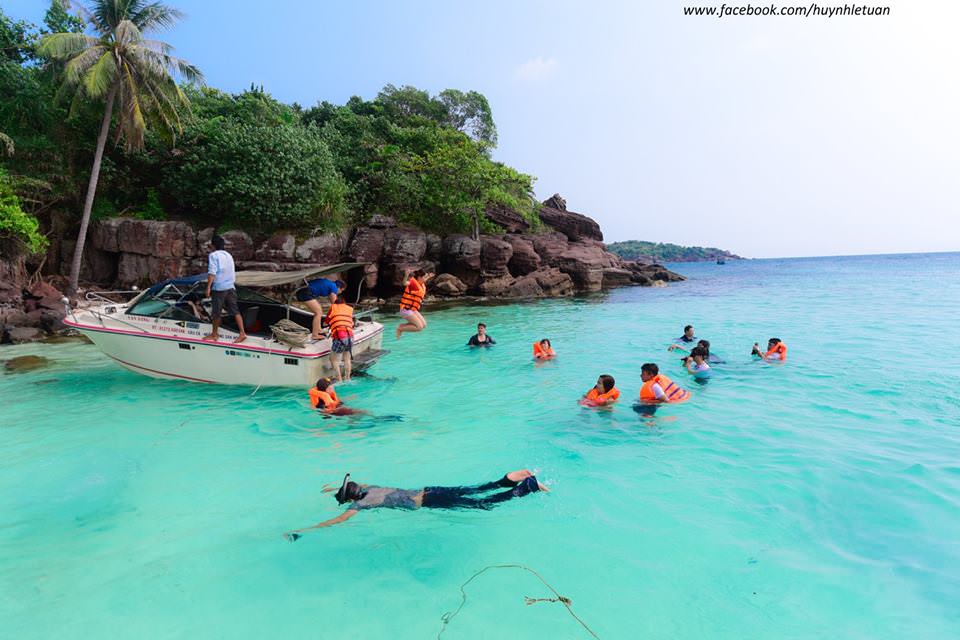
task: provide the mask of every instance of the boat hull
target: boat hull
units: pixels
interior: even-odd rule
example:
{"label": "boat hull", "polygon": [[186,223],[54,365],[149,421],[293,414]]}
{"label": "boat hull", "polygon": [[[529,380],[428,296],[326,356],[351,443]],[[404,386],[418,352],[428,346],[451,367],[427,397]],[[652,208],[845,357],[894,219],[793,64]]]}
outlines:
{"label": "boat hull", "polygon": [[[329,355],[329,339],[303,349],[291,348],[275,341],[251,337],[241,345],[228,341],[213,342],[201,339],[209,325],[179,326],[185,323],[172,323],[174,327],[154,326],[150,330],[128,323],[128,327],[112,326],[109,320],[85,318],[79,313],[64,321],[91,339],[102,352],[120,365],[137,373],[155,378],[183,380],[202,383],[268,386],[312,386],[319,378],[334,375]],[[364,355],[380,351],[384,326],[368,321],[355,330],[353,357],[364,361]],[[165,329],[181,331],[184,335],[167,335]]]}

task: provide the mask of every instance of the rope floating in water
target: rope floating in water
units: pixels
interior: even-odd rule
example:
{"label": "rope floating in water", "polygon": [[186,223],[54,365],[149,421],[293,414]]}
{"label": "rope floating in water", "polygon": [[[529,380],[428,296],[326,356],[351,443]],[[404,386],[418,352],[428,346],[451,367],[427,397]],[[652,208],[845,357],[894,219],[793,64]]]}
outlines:
{"label": "rope floating in water", "polygon": [[461,601],[458,607],[453,612],[447,612],[441,616],[441,627],[436,637],[439,640],[450,622],[462,609],[466,605],[467,595],[465,589],[472,581],[490,569],[519,569],[529,572],[538,579],[554,594],[555,598],[532,598],[524,596],[525,604],[529,606],[541,602],[557,602],[563,604],[571,616],[594,638],[599,640],[599,636],[572,610],[572,599],[562,595],[536,571],[523,565],[515,564],[506,564],[502,565],[489,565],[473,574],[470,578],[460,585]]}

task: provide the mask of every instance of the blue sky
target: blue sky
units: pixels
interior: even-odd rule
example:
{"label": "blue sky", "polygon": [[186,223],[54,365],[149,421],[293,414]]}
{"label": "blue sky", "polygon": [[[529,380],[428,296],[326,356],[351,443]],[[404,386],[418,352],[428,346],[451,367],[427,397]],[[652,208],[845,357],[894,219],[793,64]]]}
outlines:
{"label": "blue sky", "polygon": [[[200,66],[212,86],[236,92],[257,83],[281,100],[309,106],[322,99],[340,103],[355,94],[371,99],[384,84],[410,84],[435,92],[449,87],[482,91],[490,100],[500,134],[496,158],[538,177],[536,190],[541,199],[559,191],[572,209],[598,219],[608,241],[638,239],[719,246],[753,257],[960,250],[960,73],[960,41],[953,31],[960,18],[960,3],[949,0],[876,0],[892,7],[890,17],[787,18],[783,17],[696,18],[682,16],[683,0],[647,0],[640,2],[489,1],[482,3],[418,1],[291,2],[169,0],[188,17],[164,36],[181,56]],[[46,0],[3,0],[9,15],[40,21]]]}

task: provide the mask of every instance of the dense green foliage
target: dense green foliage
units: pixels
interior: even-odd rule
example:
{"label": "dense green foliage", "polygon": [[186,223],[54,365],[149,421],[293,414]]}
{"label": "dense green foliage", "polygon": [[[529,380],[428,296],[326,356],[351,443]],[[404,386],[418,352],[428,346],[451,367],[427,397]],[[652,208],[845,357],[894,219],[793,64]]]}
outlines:
{"label": "dense green foliage", "polygon": [[255,124],[215,118],[199,122],[187,130],[180,145],[184,151],[177,161],[169,166],[164,184],[169,192],[188,211],[258,228],[321,226],[325,221],[340,218],[345,208],[346,185],[335,169],[331,154],[315,126],[306,128],[288,124]]}
{"label": "dense green foliage", "polygon": [[[483,213],[491,204],[506,204],[538,227],[531,177],[490,159],[498,136],[488,101],[478,92],[449,89],[434,95],[416,88],[387,85],[372,101],[354,97],[342,106],[323,101],[308,109],[282,103],[255,86],[237,95],[186,84],[181,88],[190,105],[176,116],[163,112],[168,124],[183,126],[173,139],[162,134],[163,127],[151,130],[149,118],[121,131],[125,140],[143,141],[140,149],[107,143],[93,217],[115,214],[186,219],[201,225],[228,225],[253,231],[333,229],[362,221],[376,212],[391,215],[401,221],[440,233],[496,230]],[[41,28],[0,15],[0,95],[11,97],[0,102],[0,129],[15,147],[14,155],[4,157],[5,141],[0,137],[0,162],[15,178],[24,208],[43,216],[56,209],[80,215],[104,102],[57,100],[62,73],[37,56],[37,44],[43,34],[82,31],[84,24],[64,10],[60,0],[54,0]],[[121,119],[115,115],[113,131]]]}
{"label": "dense green foliage", "polygon": [[673,244],[631,240],[607,244],[607,250],[625,259],[636,259],[646,256],[662,262],[694,262],[715,260],[719,257],[728,258],[739,258],[725,250],[709,247],[686,247]]}
{"label": "dense green foliage", "polygon": [[37,220],[22,210],[20,202],[6,173],[0,168],[0,239],[12,240],[21,245],[26,252],[34,254],[41,253],[46,249],[48,242],[45,236],[40,233]]}

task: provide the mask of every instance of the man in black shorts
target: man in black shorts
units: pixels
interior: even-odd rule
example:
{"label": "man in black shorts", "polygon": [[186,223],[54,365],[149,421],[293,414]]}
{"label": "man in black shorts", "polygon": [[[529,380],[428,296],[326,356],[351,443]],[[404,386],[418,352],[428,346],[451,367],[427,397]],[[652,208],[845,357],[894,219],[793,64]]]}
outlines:
{"label": "man in black shorts", "polygon": [[247,336],[238,304],[235,286],[235,267],[232,255],[225,250],[225,239],[218,235],[214,235],[210,240],[215,250],[208,256],[208,271],[206,296],[212,298],[212,332],[204,340],[218,341],[221,316],[223,310],[234,317],[239,333],[233,342],[238,343],[245,341]]}
{"label": "man in black shorts", "polygon": [[[350,473],[346,475],[335,497],[339,504],[349,503],[347,510],[338,516],[312,526],[288,532],[284,536],[291,541],[295,541],[306,531],[330,526],[346,521],[362,510],[376,508],[386,508],[410,510],[422,508],[445,509],[489,509],[499,503],[538,491],[549,492],[547,488],[539,483],[536,477],[529,470],[519,470],[508,473],[498,480],[477,485],[449,487],[430,487],[414,490],[408,490],[370,485],[363,485],[350,481]],[[324,487],[323,492],[334,492],[332,487]]]}

